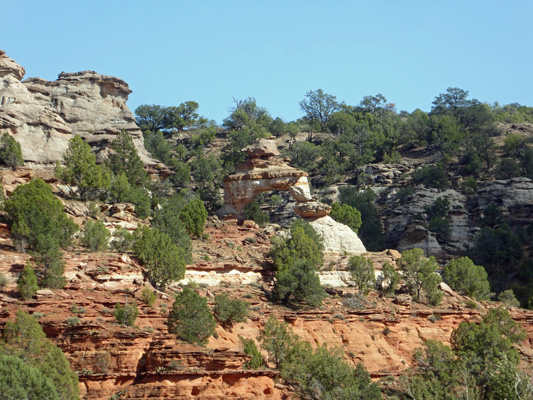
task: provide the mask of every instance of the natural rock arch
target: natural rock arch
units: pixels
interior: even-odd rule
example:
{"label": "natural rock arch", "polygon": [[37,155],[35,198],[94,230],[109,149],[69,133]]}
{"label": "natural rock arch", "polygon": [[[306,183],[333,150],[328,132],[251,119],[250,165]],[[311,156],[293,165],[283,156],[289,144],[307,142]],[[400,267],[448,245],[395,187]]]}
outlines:
{"label": "natural rock arch", "polygon": [[294,209],[296,214],[309,221],[314,228],[324,239],[325,252],[333,254],[360,254],[367,251],[355,232],[345,225],[335,221],[328,215],[331,210],[329,205],[315,201],[311,195],[306,172],[289,166],[289,158],[281,158],[275,142],[268,139],[261,139],[242,150],[248,154],[247,161],[238,165],[236,171],[225,177],[224,200],[225,204],[218,212],[219,216],[226,218],[235,218],[241,222],[245,220],[244,210],[246,205],[251,203],[257,194],[272,190],[288,190],[295,199],[297,203]]}
{"label": "natural rock arch", "polygon": [[313,200],[310,190],[306,172],[295,168],[288,165],[289,159],[279,157],[280,154],[274,141],[267,139],[260,139],[254,144],[243,149],[248,155],[247,161],[237,165],[236,171],[224,178],[224,206],[218,212],[219,216],[227,218],[236,218],[242,221],[244,217],[244,207],[253,201],[257,194],[273,190],[288,190],[298,203],[307,203]]}

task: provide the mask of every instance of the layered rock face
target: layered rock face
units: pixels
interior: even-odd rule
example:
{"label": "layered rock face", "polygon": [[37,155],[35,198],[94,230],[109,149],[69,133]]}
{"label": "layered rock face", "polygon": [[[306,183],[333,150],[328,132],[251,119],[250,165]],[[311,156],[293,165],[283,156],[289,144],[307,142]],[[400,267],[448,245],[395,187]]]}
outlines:
{"label": "layered rock face", "polygon": [[[380,217],[385,231],[387,247],[402,251],[414,248],[422,248],[426,254],[442,259],[447,259],[453,255],[464,254],[473,245],[474,239],[479,230],[479,219],[483,217],[483,210],[491,204],[496,205],[510,225],[528,225],[533,217],[533,180],[524,177],[480,183],[476,193],[466,194],[460,190],[458,182],[449,189],[426,188],[421,185],[414,185],[409,175],[415,169],[413,165],[402,163],[397,165],[389,164],[373,164],[359,170],[358,174],[365,173],[368,184],[377,193],[377,203],[380,209]],[[428,223],[425,208],[441,198],[449,200],[449,210],[445,218],[449,221],[450,235],[445,242],[436,234],[428,229]],[[401,193],[402,188],[411,186],[411,193],[407,195]],[[328,196],[333,199],[337,198],[337,193]]]}
{"label": "layered rock face", "polygon": [[237,171],[225,177],[224,202],[224,207],[217,213],[221,216],[244,220],[244,209],[246,205],[251,203],[257,194],[273,190],[289,190],[297,202],[307,202],[312,200],[306,172],[292,167],[288,165],[288,159],[281,158],[274,140],[260,139],[254,144],[242,150],[248,154],[247,162],[237,165]]}
{"label": "layered rock face", "polygon": [[349,254],[360,254],[367,251],[355,232],[348,227],[335,221],[328,216],[331,210],[330,206],[313,200],[310,190],[306,172],[292,167],[288,165],[289,159],[279,157],[279,152],[274,140],[260,139],[254,144],[242,150],[248,154],[247,162],[237,165],[237,171],[225,178],[225,187],[224,194],[225,206],[218,212],[220,216],[244,220],[244,210],[246,205],[252,202],[257,194],[272,190],[288,190],[297,203],[294,208],[294,212],[301,217],[308,220],[319,234],[324,238],[324,251],[330,255]]}
{"label": "layered rock face", "polygon": [[38,78],[31,78],[21,82],[26,70],[0,51],[0,133],[10,133],[21,145],[24,161],[33,165],[50,165],[61,159],[70,139],[77,134],[86,140],[95,150],[100,160],[107,155],[108,145],[122,129],[126,130],[131,136],[141,158],[148,166],[157,164],[145,149],[142,133],[136,124],[134,116],[125,103],[131,91],[127,83],[117,78],[96,73],[92,71],[86,71],[75,73],[61,73],[56,81],[51,82]]}

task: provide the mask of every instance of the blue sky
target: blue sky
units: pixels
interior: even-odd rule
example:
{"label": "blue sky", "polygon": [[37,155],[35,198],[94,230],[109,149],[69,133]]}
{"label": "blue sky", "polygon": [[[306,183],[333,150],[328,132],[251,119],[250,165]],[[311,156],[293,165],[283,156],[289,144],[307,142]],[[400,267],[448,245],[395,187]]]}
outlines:
{"label": "blue sky", "polygon": [[253,97],[274,116],[289,121],[302,117],[299,103],[308,91],[320,88],[348,104],[357,105],[364,96],[381,93],[400,110],[413,111],[416,107],[429,112],[433,99],[449,87],[459,87],[470,92],[470,96],[484,102],[505,104],[516,102],[533,107],[533,1],[529,0],[419,0],[314,1],[284,0],[222,0],[83,1],[1,0],[2,29],[0,48],[26,69],[26,78],[37,76],[50,80],[56,79],[59,73],[92,70],[124,79],[132,89],[128,104],[132,111],[141,104],[177,105],[192,99],[200,104],[200,114],[221,123],[235,100]]}

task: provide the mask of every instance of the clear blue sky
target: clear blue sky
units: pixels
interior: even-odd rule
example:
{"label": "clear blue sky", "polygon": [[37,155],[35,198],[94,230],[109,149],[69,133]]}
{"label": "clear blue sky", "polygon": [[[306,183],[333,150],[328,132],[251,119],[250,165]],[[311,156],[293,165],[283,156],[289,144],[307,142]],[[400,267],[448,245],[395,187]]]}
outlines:
{"label": "clear blue sky", "polygon": [[124,79],[132,89],[128,104],[132,111],[141,104],[177,105],[190,99],[199,102],[201,114],[220,123],[227,116],[234,99],[253,97],[274,116],[289,121],[303,116],[298,104],[308,91],[320,88],[348,104],[357,105],[365,95],[381,93],[400,110],[413,111],[416,107],[429,112],[433,99],[449,87],[459,87],[470,92],[470,96],[484,102],[505,104],[516,102],[533,107],[533,1],[529,0],[350,0],[341,1],[287,0],[203,0],[175,1],[98,0],[86,1],[0,0],[1,25],[0,48],[27,70],[26,78],[37,76],[53,81],[61,71],[72,72],[92,70]]}

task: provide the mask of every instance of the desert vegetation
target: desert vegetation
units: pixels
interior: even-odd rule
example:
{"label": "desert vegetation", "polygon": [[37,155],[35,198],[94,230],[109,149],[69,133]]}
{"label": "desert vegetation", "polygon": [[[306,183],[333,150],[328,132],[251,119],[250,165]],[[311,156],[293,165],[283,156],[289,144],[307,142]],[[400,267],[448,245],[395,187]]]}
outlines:
{"label": "desert vegetation", "polygon": [[[177,106],[142,105],[134,112],[149,154],[171,170],[165,180],[148,173],[129,133],[123,129],[109,144],[109,154],[102,160],[80,135],[72,137],[62,159],[55,167],[55,177],[66,189],[59,190],[38,177],[15,188],[1,206],[16,249],[30,256],[17,271],[16,294],[21,302],[34,302],[40,288],[60,289],[66,285],[64,252],[130,255],[142,269],[142,291],[124,293],[125,300],[106,312],[120,330],[139,331],[139,321],[159,312],[177,343],[188,343],[203,349],[213,340],[254,318],[261,333],[253,338],[241,338],[242,351],[249,356],[243,368],[258,370],[272,368],[292,392],[305,399],[390,399],[531,398],[531,378],[520,367],[519,347],[526,335],[506,309],[489,305],[488,301],[499,301],[508,308],[533,308],[533,261],[530,250],[533,237],[532,222],[496,203],[481,204],[472,214],[472,242],[466,247],[454,245],[457,215],[467,215],[478,191],[492,181],[533,179],[532,136],[506,131],[513,124],[533,124],[533,108],[517,104],[491,105],[470,98],[466,90],[450,88],[435,97],[431,111],[401,112],[381,94],[363,97],[358,105],[348,105],[320,89],[309,91],[300,103],[303,117],[293,122],[275,118],[252,97],[235,101],[221,126],[198,113],[199,104],[189,100]],[[383,263],[378,274],[370,256],[341,254],[344,264],[325,263],[323,239],[305,219],[291,216],[279,222],[279,214],[286,215],[290,199],[279,193],[258,195],[244,210],[246,220],[255,221],[240,229],[258,229],[239,244],[226,241],[227,248],[270,246],[268,254],[254,260],[263,280],[252,295],[256,305],[218,287],[214,293],[194,283],[176,285],[185,277],[188,265],[217,260],[217,268],[243,260],[210,246],[209,236],[221,222],[215,216],[222,203],[223,178],[247,158],[241,149],[266,136],[275,138],[292,165],[308,172],[316,197],[332,206],[329,216],[358,234],[369,251],[383,252],[396,239],[385,222],[386,209],[411,203],[421,191],[429,198],[409,218],[410,223],[443,251],[429,254],[433,248],[406,246],[394,263]],[[381,302],[388,305],[406,303],[431,309],[429,321],[439,323],[439,307],[446,300],[441,285],[451,287],[472,311],[485,304],[479,323],[463,322],[452,333],[450,346],[429,339],[413,355],[410,369],[392,385],[373,382],[361,362],[348,361],[344,349],[305,341],[274,313],[314,313],[333,304],[344,311],[356,312]],[[61,351],[46,340],[37,319],[20,311],[15,322],[6,324],[0,345],[0,387],[8,392],[7,377],[20,383],[12,397],[77,399],[77,380]],[[0,162],[14,170],[23,164],[20,145],[7,133],[0,139]],[[136,229],[112,226],[100,212],[125,203],[133,206],[125,222],[135,221]],[[398,185],[373,181],[371,168],[409,164],[409,172],[400,174]],[[347,270],[346,292],[321,284],[320,274],[327,270]],[[93,204],[80,225],[64,212],[67,204]],[[66,328],[83,327],[82,313],[66,319]],[[172,367],[159,366],[158,374],[181,368],[176,360]],[[98,278],[104,281],[109,265],[99,265]],[[452,190],[465,199],[464,207],[453,200]],[[7,277],[0,273],[0,291],[7,285]],[[391,333],[388,324],[380,333],[385,337]],[[346,316],[340,312],[334,319],[346,322]],[[37,348],[26,345],[26,333]],[[205,250],[199,262],[198,248]]]}

